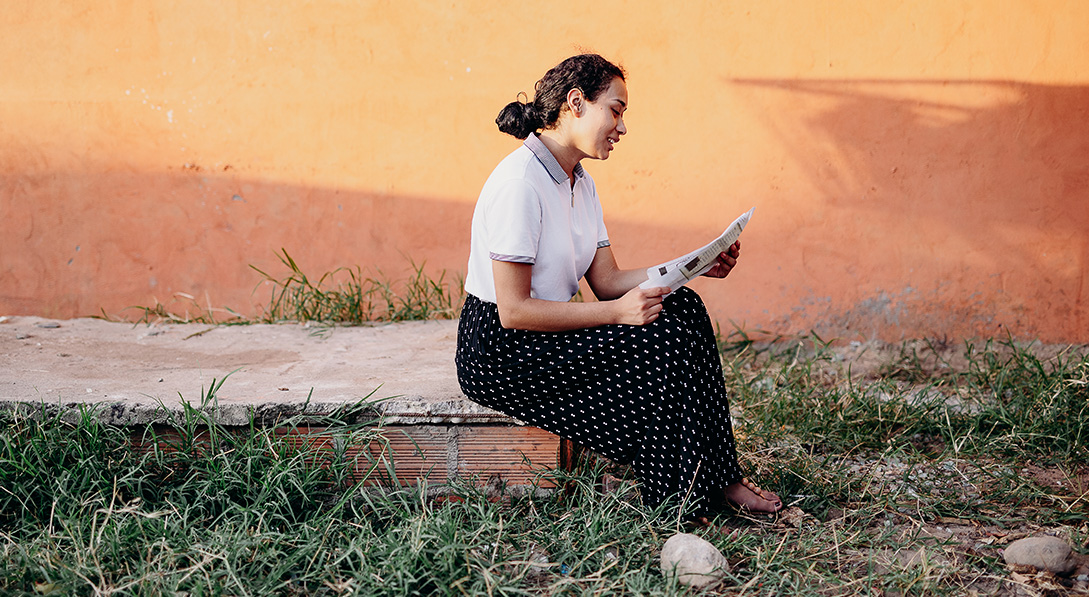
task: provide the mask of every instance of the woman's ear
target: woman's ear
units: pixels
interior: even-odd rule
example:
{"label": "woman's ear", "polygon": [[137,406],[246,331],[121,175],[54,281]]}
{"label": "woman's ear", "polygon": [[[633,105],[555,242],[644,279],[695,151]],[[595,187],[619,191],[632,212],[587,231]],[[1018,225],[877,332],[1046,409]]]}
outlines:
{"label": "woman's ear", "polygon": [[577,116],[580,116],[582,111],[584,98],[582,90],[578,88],[572,88],[567,95],[567,103],[572,112]]}

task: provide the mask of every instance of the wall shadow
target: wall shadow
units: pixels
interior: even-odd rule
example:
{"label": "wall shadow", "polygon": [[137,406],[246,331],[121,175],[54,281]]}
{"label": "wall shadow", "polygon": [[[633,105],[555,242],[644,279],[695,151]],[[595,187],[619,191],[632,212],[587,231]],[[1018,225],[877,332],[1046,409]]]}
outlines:
{"label": "wall shadow", "polygon": [[[445,280],[454,286],[464,278],[468,257],[471,221],[476,198],[449,198],[393,194],[255,180],[234,173],[230,167],[214,171],[193,164],[167,173],[124,171],[27,173],[0,175],[0,216],[5,234],[0,235],[0,314],[66,318],[101,315],[135,318],[142,314],[131,307],[152,307],[158,302],[180,314],[210,308],[223,318],[227,309],[246,315],[258,314],[268,304],[272,289],[252,267],[278,278],[289,273],[276,254],[285,249],[305,273],[315,278],[338,268],[362,266],[364,274],[395,282],[409,278],[414,264],[434,278],[445,272]],[[631,255],[645,260],[672,258],[672,249],[653,248],[657,239],[667,245],[681,239],[709,237],[716,232],[698,225],[696,232],[609,218],[611,236],[628,249],[627,267],[633,266]]]}
{"label": "wall shadow", "polygon": [[[785,335],[815,330],[825,338],[986,337],[1006,335],[1062,342],[1089,342],[1085,286],[1089,257],[1089,100],[1089,87],[992,82],[730,80],[725,81],[731,94],[752,109],[768,139],[751,141],[761,168],[730,175],[766,177],[765,185],[750,198],[758,211],[744,238],[744,261],[725,286],[697,281],[714,319]],[[275,254],[284,247],[309,274],[358,265],[395,279],[406,277],[411,259],[433,274],[446,269],[452,281],[465,270],[474,197],[427,197],[255,180],[228,167],[212,171],[197,164],[157,173],[123,170],[116,164],[89,164],[80,172],[51,171],[44,157],[30,170],[0,172],[0,313],[69,317],[119,313],[132,305],[168,304],[176,292],[193,295],[201,305],[254,314],[269,298],[251,264],[272,274],[285,272]],[[666,226],[644,219],[609,217],[605,217],[621,266],[649,265],[701,245],[729,222],[709,222],[698,213],[686,225]]]}
{"label": "wall shadow", "polygon": [[275,276],[288,273],[276,255],[285,248],[307,274],[317,276],[341,267],[363,266],[364,272],[395,280],[408,278],[413,261],[432,276],[447,269],[451,283],[465,270],[472,205],[462,201],[294,185],[253,180],[224,171],[210,172],[198,166],[164,174],[125,172],[23,174],[0,178],[0,208],[7,233],[0,241],[0,313],[66,317],[118,313],[131,306],[169,305],[175,293],[192,294],[201,306],[225,307],[250,315],[270,298],[252,265]]}
{"label": "wall shadow", "polygon": [[798,223],[796,233],[784,238],[779,258],[799,274],[778,284],[783,293],[796,297],[797,306],[790,315],[776,319],[779,329],[813,328],[828,334],[897,337],[1003,335],[1007,328],[1017,335],[1087,342],[1086,271],[1089,267],[1089,130],[1089,87],[1033,84],[1004,81],[726,79],[729,89],[757,115],[782,150],[787,171],[766,198],[780,218]]}

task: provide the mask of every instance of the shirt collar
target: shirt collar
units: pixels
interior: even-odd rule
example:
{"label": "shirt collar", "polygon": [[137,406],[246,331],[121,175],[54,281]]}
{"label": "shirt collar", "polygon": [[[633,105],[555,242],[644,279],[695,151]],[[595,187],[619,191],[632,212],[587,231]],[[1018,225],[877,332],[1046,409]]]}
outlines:
{"label": "shirt collar", "polygon": [[[536,133],[532,133],[524,140],[524,145],[530,149],[546,170],[557,184],[565,182],[568,178],[566,174],[555,157],[543,142],[539,138]],[[573,168],[573,173],[576,181],[582,178],[584,174],[584,170],[580,162]]]}

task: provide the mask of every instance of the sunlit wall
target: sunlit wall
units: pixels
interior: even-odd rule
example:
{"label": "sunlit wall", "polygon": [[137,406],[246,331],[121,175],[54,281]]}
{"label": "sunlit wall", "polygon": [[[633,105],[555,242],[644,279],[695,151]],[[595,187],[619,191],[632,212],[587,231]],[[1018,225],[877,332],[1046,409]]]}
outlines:
{"label": "sunlit wall", "polygon": [[1075,1],[717,1],[673,3],[577,2],[216,2],[10,0],[0,25],[0,313],[74,318],[191,296],[201,305],[255,313],[270,291],[252,267],[282,273],[276,252],[284,248],[310,273],[357,265],[393,278],[408,276],[411,262],[452,279],[465,270],[472,205],[491,168],[519,143],[495,130],[497,111],[566,55],[590,49],[622,63],[629,75],[628,132],[608,161],[584,164],[597,181],[616,255],[622,266],[649,265],[702,245],[745,209],[756,206],[738,269],[725,281],[695,282],[721,326],[788,334],[815,330],[825,339],[997,336],[1089,343],[1086,278],[1089,255],[1089,4]]}

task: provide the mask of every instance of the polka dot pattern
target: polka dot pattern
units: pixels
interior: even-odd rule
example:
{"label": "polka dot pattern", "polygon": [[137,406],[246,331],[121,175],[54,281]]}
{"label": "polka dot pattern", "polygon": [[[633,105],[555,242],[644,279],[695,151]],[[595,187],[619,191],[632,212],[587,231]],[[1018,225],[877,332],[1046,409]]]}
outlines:
{"label": "polka dot pattern", "polygon": [[638,477],[644,504],[651,508],[670,500],[678,503],[691,490],[685,512],[692,516],[706,515],[721,506],[723,487],[739,481],[742,476],[737,460],[726,391],[712,325],[697,292],[683,287],[665,299],[659,318],[645,326],[611,325],[558,333],[503,329],[496,306],[469,294],[460,318],[456,362],[460,385],[469,399],[571,440],[619,463],[630,464]]}

